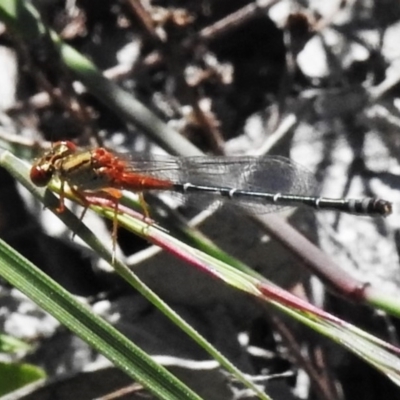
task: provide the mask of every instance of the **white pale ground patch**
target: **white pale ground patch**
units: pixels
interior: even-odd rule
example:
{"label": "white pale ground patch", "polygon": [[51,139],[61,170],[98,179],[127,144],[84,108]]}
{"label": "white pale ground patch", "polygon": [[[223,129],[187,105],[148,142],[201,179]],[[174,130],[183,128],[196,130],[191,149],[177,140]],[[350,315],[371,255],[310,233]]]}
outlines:
{"label": "white pale ground patch", "polygon": [[300,123],[296,129],[296,134],[294,138],[294,144],[291,148],[290,152],[290,156],[292,160],[301,165],[313,173],[315,172],[317,164],[322,161],[323,153],[323,142],[319,140],[314,140],[311,147],[309,138],[314,136],[314,127],[312,127],[308,124],[304,123]]}
{"label": "white pale ground patch", "polygon": [[120,64],[132,66],[137,61],[141,51],[141,42],[138,40],[132,40],[118,51],[116,57],[119,65]]}
{"label": "white pale ground patch", "polygon": [[289,16],[292,10],[293,6],[292,2],[288,0],[282,0],[284,1],[280,1],[276,4],[269,8],[268,15],[271,19],[277,26],[277,27],[282,28],[284,27]]}
{"label": "white pale ground patch", "polygon": [[[399,78],[400,64],[400,50],[399,53],[399,57],[391,62],[391,63],[385,71],[386,77],[385,81],[382,84],[383,87],[388,86],[391,84],[397,84]],[[395,125],[398,126],[398,114],[390,112],[390,107],[387,111],[386,107],[384,110],[387,112],[389,111],[387,119],[394,121]],[[391,98],[390,101],[393,101],[394,106],[399,110],[400,106],[400,100],[397,98]],[[377,86],[378,90],[381,86]],[[389,85],[386,84],[389,82]]]}
{"label": "white pale ground patch", "polygon": [[311,383],[309,375],[303,370],[305,369],[299,369],[297,373],[296,385],[293,391],[295,396],[301,399],[305,399],[309,396]]}
{"label": "white pale ground patch", "polygon": [[[330,74],[331,70],[321,38],[316,34],[306,43],[304,48],[297,57],[297,62],[299,67],[305,75],[316,80],[326,77]],[[281,1],[269,9],[268,15],[275,23],[279,28],[283,28],[286,24],[289,16],[294,12],[292,1]],[[318,10],[318,14],[323,17],[329,18],[335,12],[335,23],[346,18],[342,13],[338,12],[340,2],[336,1],[324,2],[316,1],[308,10]],[[325,28],[320,33],[328,44],[335,46],[342,42],[342,36],[333,30]],[[362,47],[357,45],[359,51],[364,52],[362,59],[364,59],[369,55]],[[313,24],[312,17],[312,12],[310,12],[310,23]],[[353,51],[348,53],[353,55]]]}
{"label": "white pale ground patch", "polygon": [[[0,321],[4,318],[2,325],[4,328],[4,333],[25,340],[32,340],[38,337],[50,337],[60,325],[58,321],[49,314],[43,310],[22,293],[16,289],[12,289],[8,294],[2,296],[2,301],[5,305],[13,303],[15,307],[3,307],[4,312],[0,316]],[[12,312],[8,311],[12,308]],[[6,311],[8,315],[4,315]]]}
{"label": "white pale ground patch", "polygon": [[381,236],[377,233],[377,229],[374,223],[371,219],[342,215],[338,231],[330,232],[326,229],[319,229],[319,239],[320,245],[328,254],[332,254],[336,263],[337,264],[362,282],[370,283],[389,294],[395,295],[398,291],[400,286],[400,276],[398,268],[398,258],[394,242],[386,238]]}
{"label": "white pale ground patch", "polygon": [[381,172],[388,172],[397,173],[396,170],[399,166],[398,162],[392,155],[389,149],[386,144],[382,140],[382,134],[372,131],[366,134],[363,148],[364,158],[367,167],[374,171]]}
{"label": "white pale ground patch", "polygon": [[17,72],[18,65],[16,56],[15,51],[9,48],[4,46],[0,46],[0,110],[5,110],[14,105],[15,103]]}
{"label": "white pale ground patch", "polygon": [[[381,134],[371,131],[366,133],[362,156],[368,170],[377,175],[363,178],[357,175],[349,177],[349,169],[353,161],[354,152],[349,145],[347,140],[339,135],[343,126],[333,120],[329,122],[323,121],[312,124],[302,123],[297,127],[291,152],[291,158],[298,162],[315,174],[318,165],[322,162],[326,145],[324,141],[331,135],[334,144],[329,144],[329,152],[331,159],[330,165],[324,172],[319,188],[319,194],[328,197],[342,197],[361,198],[366,196],[366,190],[370,190],[372,196],[378,197],[393,202],[394,206],[393,214],[385,218],[348,215],[344,213],[339,214],[329,211],[322,211],[314,213],[318,220],[317,230],[318,238],[318,245],[326,254],[330,255],[335,263],[362,282],[369,282],[392,294],[398,293],[400,285],[400,272],[398,268],[398,254],[391,232],[399,228],[400,222],[398,204],[400,204],[400,194],[385,181],[386,174],[397,174],[399,169],[398,162],[391,156]],[[350,185],[345,193],[346,186],[350,177]]]}
{"label": "white pale ground patch", "polygon": [[248,153],[250,154],[252,150],[257,149],[265,141],[266,131],[266,117],[260,113],[254,113],[253,115],[249,116],[245,122],[243,130],[243,134],[231,139],[225,144],[225,148],[226,154],[233,155],[242,155]]}
{"label": "white pale ground patch", "polygon": [[[370,56],[370,51],[363,46],[357,43],[353,42],[350,46],[349,50],[345,52],[342,60],[342,64],[346,69],[355,63],[353,62],[358,62],[367,61]],[[367,35],[366,41],[369,43],[376,43],[378,46],[377,39],[377,33],[375,34]]]}
{"label": "white pale ground patch", "polygon": [[342,11],[340,7],[342,2],[341,0],[319,1],[321,0],[308,0],[308,8],[319,14],[323,18],[328,18],[332,15],[336,15],[335,16],[335,22],[339,22],[336,19],[341,20],[347,17],[346,7]]}
{"label": "white pale ground patch", "polygon": [[117,151],[125,146],[126,138],[126,133],[122,132],[114,132],[112,136],[112,137],[106,139],[104,143],[105,143],[105,147],[108,148],[114,149]]}
{"label": "white pale ground patch", "polygon": [[244,127],[244,134],[251,140],[256,142],[264,139],[265,135],[265,118],[261,115],[259,113],[255,113],[246,120]]}
{"label": "white pale ground patch", "polygon": [[85,372],[88,372],[101,370],[107,368],[114,367],[114,364],[109,360],[101,354],[97,354],[95,359],[93,360],[92,354],[88,354],[91,359],[89,363],[86,359],[86,363],[84,365],[82,370]]}
{"label": "white pale ground patch", "polygon": [[[393,214],[384,219],[379,220],[376,218],[355,216],[343,214],[337,219],[337,214],[329,212],[317,214],[321,227],[319,231],[319,243],[322,249],[333,256],[336,263],[363,282],[370,282],[375,285],[382,288],[389,293],[396,294],[400,285],[400,274],[398,268],[398,258],[394,241],[380,232],[378,225],[386,226],[383,230],[398,229],[400,223],[395,206]],[[330,168],[331,171],[324,181],[325,185],[324,193],[335,189],[342,190],[347,177],[347,164],[337,162],[334,168]],[[368,181],[369,188],[380,197],[396,202],[394,191],[390,188],[379,178],[373,178]],[[362,197],[365,189],[365,183],[360,176],[352,178],[347,197]],[[335,226],[335,230],[330,230],[330,226]]]}
{"label": "white pale ground patch", "polygon": [[[333,14],[335,17],[335,23],[340,23],[347,22],[352,15],[348,11],[350,7],[340,9],[341,0],[322,1],[318,0],[310,0],[308,3],[307,10],[310,15],[316,14],[320,15],[322,20],[326,18],[329,19]],[[286,25],[289,15],[298,11],[293,5],[293,1],[289,0],[283,0],[269,8],[268,13],[269,17],[274,21],[278,28],[282,28]],[[305,8],[301,12],[305,13]]]}
{"label": "white pale ground patch", "polygon": [[400,48],[399,44],[400,30],[400,22],[397,22],[384,30],[383,42],[381,50],[384,58],[389,65],[392,61],[396,62],[400,57]]}
{"label": "white pale ground patch", "polygon": [[164,366],[172,366],[179,367],[192,370],[212,370],[217,368],[221,365],[215,360],[196,360],[180,358],[180,357],[160,355],[155,355],[151,357],[157,362]]}
{"label": "white pale ground patch", "polygon": [[323,44],[319,36],[315,36],[309,40],[302,51],[299,54],[297,58],[298,65],[301,71],[307,76],[311,78],[322,78],[326,77],[330,74],[330,70],[328,61],[325,52],[323,48]]}
{"label": "white pale ground patch", "polygon": [[[307,42],[303,49],[299,54],[297,58],[298,65],[301,71],[307,76],[320,79],[329,76],[332,72],[332,66],[327,58],[326,51],[324,45],[329,46],[339,58],[343,68],[347,68],[356,61],[365,61],[369,56],[369,52],[362,46],[354,42],[349,45],[343,41],[343,36],[338,32],[332,29],[326,28],[318,34],[313,37]],[[320,38],[322,34],[323,40]],[[374,42],[377,40],[371,40]]]}
{"label": "white pale ground patch", "polygon": [[[399,98],[395,98],[393,101],[393,105],[396,107],[397,111],[400,111],[400,100]],[[399,68],[398,65],[396,69],[398,72]]]}
{"label": "white pale ground patch", "polygon": [[102,300],[96,302],[92,305],[92,309],[94,313],[107,319],[108,322],[112,324],[116,324],[121,318],[121,314],[118,310],[118,308],[112,307],[111,302],[108,300]]}

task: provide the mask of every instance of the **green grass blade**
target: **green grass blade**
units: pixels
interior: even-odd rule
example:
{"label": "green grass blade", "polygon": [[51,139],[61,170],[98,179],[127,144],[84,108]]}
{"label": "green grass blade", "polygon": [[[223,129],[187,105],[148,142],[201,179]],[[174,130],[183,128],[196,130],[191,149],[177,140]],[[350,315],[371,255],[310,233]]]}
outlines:
{"label": "green grass blade", "polygon": [[84,305],[78,301],[64,289],[0,239],[0,275],[25,294],[41,307],[52,315],[64,325],[96,349],[129,375],[147,388],[160,398],[165,399],[199,399],[199,397],[163,368],[109,324],[94,314]]}

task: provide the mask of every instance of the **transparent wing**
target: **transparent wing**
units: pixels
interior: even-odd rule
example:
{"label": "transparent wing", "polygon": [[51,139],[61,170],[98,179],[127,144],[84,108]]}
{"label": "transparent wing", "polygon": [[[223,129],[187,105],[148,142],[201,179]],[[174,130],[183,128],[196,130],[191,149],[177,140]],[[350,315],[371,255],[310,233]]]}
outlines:
{"label": "transparent wing", "polygon": [[[268,156],[259,158],[255,157],[223,157],[215,156],[193,157],[149,156],[138,154],[129,156],[128,169],[133,173],[138,173],[160,179],[166,179],[178,184],[189,184],[199,186],[234,189],[255,192],[276,193],[298,195],[315,195],[316,184],[313,176],[307,170],[285,158]],[[213,202],[217,206],[223,203],[228,203],[238,204],[256,213],[271,212],[283,207],[273,204],[267,204],[263,198],[248,196],[234,197],[230,199],[222,196],[217,192],[213,193],[197,191],[185,196],[190,204],[200,207],[204,207]]]}

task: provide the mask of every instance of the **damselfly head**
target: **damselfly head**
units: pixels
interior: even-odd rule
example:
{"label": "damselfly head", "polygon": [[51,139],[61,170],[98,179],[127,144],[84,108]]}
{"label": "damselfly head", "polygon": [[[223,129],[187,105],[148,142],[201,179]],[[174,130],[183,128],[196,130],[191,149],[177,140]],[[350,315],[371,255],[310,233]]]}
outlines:
{"label": "damselfly head", "polygon": [[32,167],[30,171],[30,178],[32,182],[33,183],[37,186],[42,187],[46,186],[50,181],[54,173],[54,165],[49,162],[44,162],[41,158],[40,163],[35,163]]}
{"label": "damselfly head", "polygon": [[55,143],[50,150],[49,150],[41,157],[35,161],[30,171],[30,179],[36,186],[43,187],[49,183],[57,169],[57,162],[62,159],[76,152],[77,148],[75,144],[69,141],[61,141]]}

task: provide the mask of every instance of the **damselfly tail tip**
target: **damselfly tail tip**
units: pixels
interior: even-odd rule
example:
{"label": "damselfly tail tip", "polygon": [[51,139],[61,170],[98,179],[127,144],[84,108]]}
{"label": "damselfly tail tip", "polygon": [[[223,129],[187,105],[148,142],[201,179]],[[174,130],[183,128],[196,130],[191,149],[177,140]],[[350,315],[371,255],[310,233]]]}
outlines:
{"label": "damselfly tail tip", "polygon": [[376,211],[376,213],[384,217],[386,217],[393,213],[393,205],[391,202],[381,199],[376,199],[374,202],[374,207]]}

